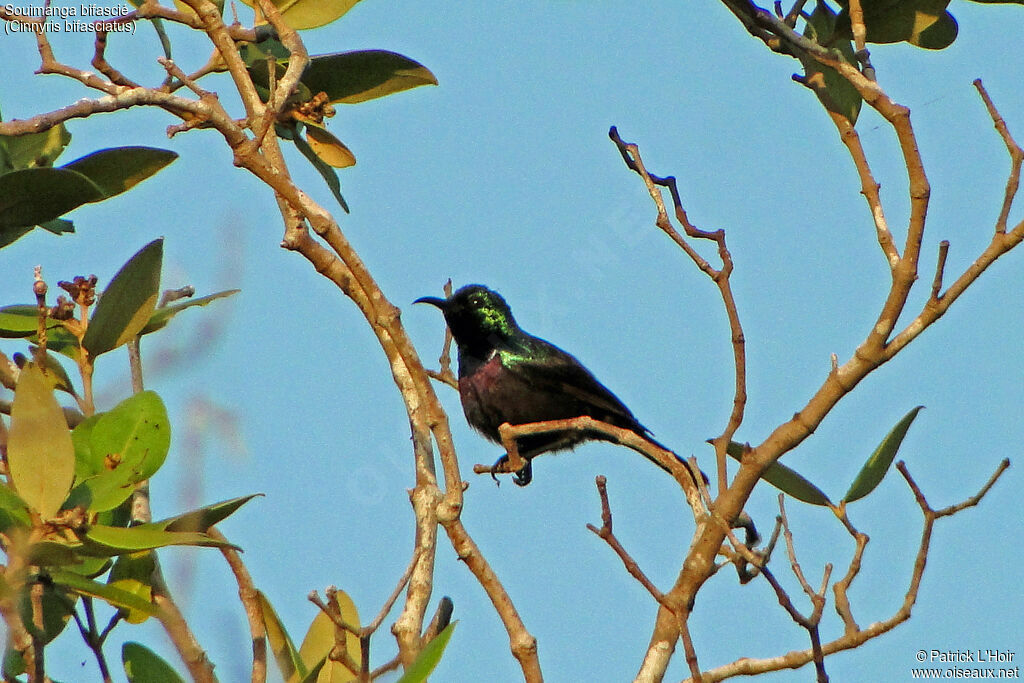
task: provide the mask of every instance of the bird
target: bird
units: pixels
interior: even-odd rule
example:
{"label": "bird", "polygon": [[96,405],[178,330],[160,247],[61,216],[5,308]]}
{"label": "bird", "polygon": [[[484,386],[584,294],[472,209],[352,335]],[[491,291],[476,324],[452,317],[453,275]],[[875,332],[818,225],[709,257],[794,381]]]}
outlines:
{"label": "bird", "polygon": [[[458,349],[458,388],[465,416],[470,426],[492,442],[501,443],[499,428],[503,423],[515,425],[585,416],[629,430],[665,451],[673,452],[654,439],[651,431],[641,424],[630,409],[589,371],[576,357],[542,338],[529,334],[518,325],[506,300],[497,292],[483,285],[471,284],[462,287],[448,298],[422,297],[413,302],[433,305],[441,310]],[[526,465],[512,476],[516,485],[525,486],[532,480],[532,459],[540,454],[568,449],[590,440],[613,440],[599,431],[574,431],[521,435],[515,442]],[[507,453],[494,464],[492,474],[508,461]],[[651,458],[661,469],[667,469],[663,464]]]}

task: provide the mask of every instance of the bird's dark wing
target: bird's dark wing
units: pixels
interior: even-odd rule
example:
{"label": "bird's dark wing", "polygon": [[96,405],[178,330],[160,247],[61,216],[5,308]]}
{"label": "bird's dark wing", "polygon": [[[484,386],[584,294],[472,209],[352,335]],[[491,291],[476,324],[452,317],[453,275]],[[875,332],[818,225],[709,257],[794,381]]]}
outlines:
{"label": "bird's dark wing", "polygon": [[535,391],[544,393],[551,397],[562,396],[570,403],[576,402],[587,409],[583,414],[629,429],[645,437],[650,438],[650,431],[640,423],[624,403],[606,387],[572,355],[542,339],[535,337],[525,339],[521,355],[517,353],[513,362],[507,365],[508,370],[531,385]]}

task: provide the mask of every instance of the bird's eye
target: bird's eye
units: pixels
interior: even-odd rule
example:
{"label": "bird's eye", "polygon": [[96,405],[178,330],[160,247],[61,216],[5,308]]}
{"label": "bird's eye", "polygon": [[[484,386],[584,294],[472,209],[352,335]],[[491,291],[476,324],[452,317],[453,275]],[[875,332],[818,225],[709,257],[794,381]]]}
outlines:
{"label": "bird's eye", "polygon": [[478,308],[483,306],[483,298],[479,296],[475,296],[470,298],[469,302],[471,306]]}

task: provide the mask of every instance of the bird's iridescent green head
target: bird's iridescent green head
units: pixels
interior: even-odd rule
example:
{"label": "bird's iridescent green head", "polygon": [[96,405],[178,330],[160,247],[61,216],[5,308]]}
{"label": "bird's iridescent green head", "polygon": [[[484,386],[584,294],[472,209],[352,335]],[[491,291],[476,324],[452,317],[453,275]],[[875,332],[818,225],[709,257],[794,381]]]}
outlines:
{"label": "bird's iridescent green head", "polygon": [[484,286],[475,284],[462,287],[447,299],[428,297],[419,298],[413,303],[428,303],[441,309],[454,339],[461,349],[479,350],[486,348],[493,348],[508,341],[521,332],[506,301],[500,294]]}

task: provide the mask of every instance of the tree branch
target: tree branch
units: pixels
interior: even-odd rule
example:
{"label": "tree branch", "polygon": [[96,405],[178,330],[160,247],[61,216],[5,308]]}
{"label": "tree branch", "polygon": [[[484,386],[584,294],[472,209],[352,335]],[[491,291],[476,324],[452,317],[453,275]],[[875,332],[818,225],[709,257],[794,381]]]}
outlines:
{"label": "tree branch", "polygon": [[[905,478],[924,515],[924,523],[921,540],[906,593],[902,604],[892,616],[884,621],[876,622],[863,629],[851,628],[848,622],[842,636],[820,646],[821,657],[826,657],[835,653],[854,648],[891,630],[908,619],[916,601],[929,551],[933,525],[936,519],[953,515],[967,508],[978,504],[1009,466],[1009,460],[1003,460],[984,486],[975,494],[962,502],[937,511],[932,509],[902,462],[897,463],[897,468]],[[742,658],[731,663],[702,673],[705,683],[711,683],[742,675],[754,675],[786,668],[796,669],[815,660],[815,647],[809,649],[790,652],[784,655],[765,659]]]}

